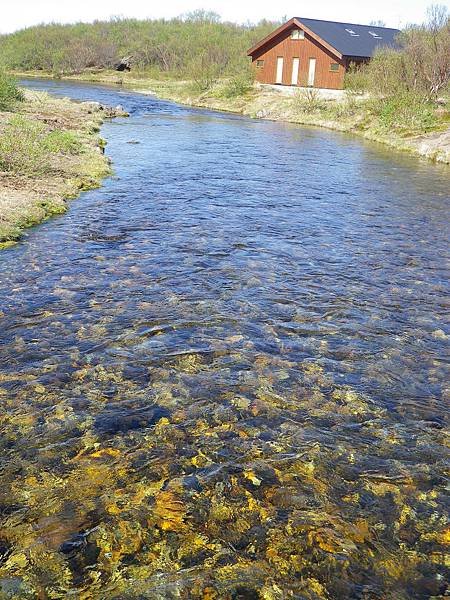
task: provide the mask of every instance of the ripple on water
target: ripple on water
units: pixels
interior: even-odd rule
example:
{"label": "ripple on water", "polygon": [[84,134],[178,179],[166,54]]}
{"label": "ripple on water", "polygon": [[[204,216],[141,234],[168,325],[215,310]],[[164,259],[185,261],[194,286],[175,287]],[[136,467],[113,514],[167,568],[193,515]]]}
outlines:
{"label": "ripple on water", "polygon": [[84,194],[64,217],[30,231],[22,245],[2,253],[0,287],[0,469],[0,595],[7,597],[159,598],[374,599],[406,600],[439,597],[445,593],[445,551],[447,543],[444,449],[448,410],[446,351],[450,337],[446,322],[448,234],[443,225],[448,203],[448,173],[437,166],[386,154],[382,150],[339,134],[198,111],[117,89],[59,82],[32,83],[75,98],[125,105],[133,117],[103,127],[117,174],[102,189]]}

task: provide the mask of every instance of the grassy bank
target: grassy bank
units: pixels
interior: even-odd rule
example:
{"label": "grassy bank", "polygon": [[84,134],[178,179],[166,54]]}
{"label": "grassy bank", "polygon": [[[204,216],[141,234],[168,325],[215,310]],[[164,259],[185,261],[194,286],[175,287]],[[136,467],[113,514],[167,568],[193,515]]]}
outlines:
{"label": "grassy bank", "polygon": [[94,103],[76,103],[66,99],[56,99],[46,94],[26,91],[18,101],[0,108],[0,249],[14,244],[20,237],[24,229],[40,223],[53,216],[61,214],[67,210],[68,200],[75,197],[82,191],[99,186],[102,179],[110,173],[109,163],[102,151],[103,143],[98,134],[100,126],[107,113]]}
{"label": "grassy bank", "polygon": [[[291,96],[273,89],[253,86],[244,78],[234,78],[217,81],[208,91],[200,91],[195,81],[167,79],[151,79],[144,73],[118,73],[114,71],[91,70],[77,75],[68,75],[65,79],[124,86],[135,91],[154,94],[161,98],[193,106],[236,113],[251,117],[321,127],[354,134],[389,147],[434,161],[450,165],[450,105],[418,104],[415,99],[405,96],[400,99],[382,101],[378,98],[369,99],[350,92],[339,100],[323,100],[312,92],[298,92]],[[51,78],[52,74],[39,72],[31,75]]]}

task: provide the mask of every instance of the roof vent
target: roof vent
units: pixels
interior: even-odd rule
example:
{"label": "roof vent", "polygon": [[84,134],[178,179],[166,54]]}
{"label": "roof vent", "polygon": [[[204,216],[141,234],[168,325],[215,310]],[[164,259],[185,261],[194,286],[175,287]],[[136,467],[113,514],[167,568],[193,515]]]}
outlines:
{"label": "roof vent", "polygon": [[369,31],[369,34],[375,39],[383,39],[378,33],[371,31]]}
{"label": "roof vent", "polygon": [[354,31],[355,30],[349,29],[346,28],[345,31],[349,33],[352,37],[359,37],[359,34]]}

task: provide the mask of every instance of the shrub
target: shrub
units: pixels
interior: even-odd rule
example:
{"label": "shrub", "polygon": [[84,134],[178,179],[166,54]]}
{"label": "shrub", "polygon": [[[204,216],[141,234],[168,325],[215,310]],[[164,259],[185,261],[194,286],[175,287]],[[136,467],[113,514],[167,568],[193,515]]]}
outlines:
{"label": "shrub", "polygon": [[7,35],[0,35],[0,62],[9,69],[25,71],[39,70],[61,74],[81,71],[85,69],[112,69],[125,56],[132,56],[132,69],[149,72],[156,78],[170,77],[196,80],[198,89],[208,89],[218,77],[233,77],[247,68],[246,50],[273,30],[279,24],[263,21],[256,25],[238,25],[227,22],[221,22],[217,15],[203,11],[197,11],[177,18],[166,20],[143,20],[119,18],[87,24],[80,23],[67,25],[52,24],[35,26]]}
{"label": "shrub", "polygon": [[254,83],[254,75],[252,71],[248,70],[247,72],[244,71],[243,73],[235,76],[228,80],[225,85],[222,89],[220,93],[221,97],[229,99],[238,97],[243,96],[253,89]]}
{"label": "shrub", "polygon": [[325,106],[323,99],[322,99],[318,90],[314,89],[307,89],[303,90],[297,91],[294,97],[294,106],[297,111],[302,113],[311,114],[323,110]]}
{"label": "shrub", "polygon": [[358,92],[365,91],[378,95],[404,97],[413,94],[428,101],[435,100],[442,94],[449,91],[450,73],[450,23],[447,8],[443,6],[433,5],[429,10],[429,17],[428,22],[420,26],[411,26],[405,29],[398,37],[398,48],[382,48],[378,50],[373,58],[368,64],[360,66],[353,66],[346,75],[346,87]]}
{"label": "shrub", "polygon": [[17,86],[13,78],[4,73],[0,71],[0,110],[7,111],[13,109],[16,103],[23,101],[24,97],[22,92]]}
{"label": "shrub", "polygon": [[345,75],[344,84],[344,89],[349,93],[358,94],[362,94],[366,92],[370,89],[370,81],[368,71],[366,65],[360,65],[353,63],[351,63]]}

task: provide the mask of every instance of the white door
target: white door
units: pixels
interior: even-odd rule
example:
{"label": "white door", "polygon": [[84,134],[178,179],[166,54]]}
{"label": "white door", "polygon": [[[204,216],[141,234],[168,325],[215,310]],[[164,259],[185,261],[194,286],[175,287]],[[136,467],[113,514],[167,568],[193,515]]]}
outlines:
{"label": "white door", "polygon": [[314,58],[310,58],[309,63],[308,85],[308,86],[313,87],[315,82],[316,63],[316,59]]}
{"label": "white door", "polygon": [[283,82],[283,75],[284,61],[283,57],[278,57],[277,60],[276,84],[282,84]]}
{"label": "white door", "polygon": [[300,60],[299,58],[293,58],[292,76],[291,83],[292,85],[296,86],[298,83]]}

